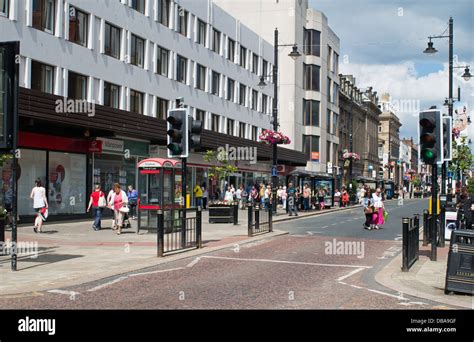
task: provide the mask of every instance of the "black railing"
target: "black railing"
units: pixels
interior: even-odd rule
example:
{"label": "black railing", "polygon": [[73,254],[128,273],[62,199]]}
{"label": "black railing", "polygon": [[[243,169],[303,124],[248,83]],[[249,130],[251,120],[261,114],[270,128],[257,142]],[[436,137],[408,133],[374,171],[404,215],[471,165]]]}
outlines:
{"label": "black railing", "polygon": [[415,214],[413,218],[402,218],[403,234],[403,246],[402,269],[403,272],[408,272],[411,267],[419,258],[419,231],[420,227],[419,222],[419,215]]}
{"label": "black railing", "polygon": [[272,212],[271,208],[266,210],[258,205],[248,205],[248,236],[250,237],[261,234],[271,232],[273,231],[272,222]]}
{"label": "black railing", "polygon": [[427,246],[430,242],[430,232],[431,224],[430,226],[431,219],[431,215],[430,215],[428,210],[424,210],[423,213],[423,246]]}
{"label": "black railing", "polygon": [[[202,248],[202,211],[200,207],[196,208],[165,210],[157,210],[157,254],[160,258],[168,253],[195,248]],[[183,210],[186,210],[186,219],[184,220],[185,224],[183,228]],[[192,214],[194,211],[196,216],[187,216]]]}

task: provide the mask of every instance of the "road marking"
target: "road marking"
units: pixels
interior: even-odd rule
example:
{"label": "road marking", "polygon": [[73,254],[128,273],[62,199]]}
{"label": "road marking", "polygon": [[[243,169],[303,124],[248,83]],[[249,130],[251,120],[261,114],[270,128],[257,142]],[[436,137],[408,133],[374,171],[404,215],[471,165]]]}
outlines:
{"label": "road marking", "polygon": [[323,229],[328,228],[328,226],[322,226],[324,227],[320,227]]}
{"label": "road marking", "polygon": [[183,267],[177,267],[179,268],[175,268],[169,269],[161,270],[146,272],[130,274],[129,277],[131,277],[145,275],[160,273],[162,273],[172,271],[186,269]]}
{"label": "road marking", "polygon": [[62,290],[56,289],[52,289],[54,290],[49,290],[46,292],[53,293],[62,294],[70,296],[72,295],[73,296],[81,294],[79,292],[71,291]]}
{"label": "road marking", "polygon": [[186,267],[188,267],[188,268],[192,267],[200,261],[200,257],[196,257],[193,261],[189,263]]}
{"label": "road marking", "polygon": [[421,302],[402,302],[397,304],[407,306],[416,305],[428,305],[427,303]]}
{"label": "road marking", "polygon": [[313,235],[313,232],[307,232],[307,234],[312,235]]}
{"label": "road marking", "polygon": [[372,267],[373,266],[357,265],[334,264],[313,263],[307,262],[290,261],[282,260],[260,259],[233,258],[231,257],[208,256],[203,256],[202,258],[222,259],[226,260],[247,261],[269,262],[272,263],[293,264],[300,265],[318,266],[329,267],[341,267],[356,268],[371,269]]}
{"label": "road marking", "polygon": [[99,285],[88,290],[86,291],[91,292],[96,291],[101,289],[119,282],[124,280],[129,278],[127,277],[129,276],[123,276],[106,283]]}
{"label": "road marking", "polygon": [[365,269],[363,268],[360,268],[356,269],[345,275],[338,278],[337,281],[340,282],[349,277]]}
{"label": "road marking", "polygon": [[332,225],[331,223],[331,226],[335,226],[336,224],[337,223],[333,223]]}

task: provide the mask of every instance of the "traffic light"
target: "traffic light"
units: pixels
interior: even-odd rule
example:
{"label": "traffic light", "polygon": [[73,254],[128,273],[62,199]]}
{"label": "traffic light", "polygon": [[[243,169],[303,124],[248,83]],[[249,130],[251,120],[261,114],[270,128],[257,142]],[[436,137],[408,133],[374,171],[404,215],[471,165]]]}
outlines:
{"label": "traffic light", "polygon": [[191,117],[190,116],[189,133],[189,147],[194,149],[196,150],[200,148],[201,146],[201,135],[203,128],[203,122],[200,120],[196,120]]}
{"label": "traffic light", "polygon": [[444,161],[451,161],[452,159],[452,118],[450,117],[443,117],[443,151]]}
{"label": "traffic light", "polygon": [[167,140],[168,158],[184,158],[188,157],[188,110],[184,108],[179,109],[172,109],[168,111],[167,120]]}
{"label": "traffic light", "polygon": [[431,109],[419,113],[420,145],[420,155],[421,159],[425,164],[432,165],[438,163],[442,163],[443,159],[442,138],[441,112],[436,109]]}

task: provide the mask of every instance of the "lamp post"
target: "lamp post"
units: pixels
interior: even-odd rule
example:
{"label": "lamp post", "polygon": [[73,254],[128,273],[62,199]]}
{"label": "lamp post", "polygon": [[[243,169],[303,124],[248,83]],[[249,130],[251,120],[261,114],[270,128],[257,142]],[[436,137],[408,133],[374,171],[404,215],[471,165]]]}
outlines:
{"label": "lamp post", "polygon": [[[274,63],[272,73],[272,75],[263,75],[260,77],[260,81],[258,85],[261,89],[266,86],[265,79],[271,76],[273,80],[274,91],[273,102],[273,129],[275,132],[278,131],[278,61],[278,48],[292,46],[292,50],[288,55],[295,60],[301,56],[297,48],[296,44],[278,44],[278,28],[276,28],[274,32]],[[278,178],[277,173],[278,155],[277,144],[272,144],[272,211],[276,214],[277,202],[277,198]]]}
{"label": "lamp post", "polygon": [[[465,68],[465,72],[462,76],[467,82],[471,77],[469,66],[453,66],[454,59],[453,48],[454,35],[453,32],[453,18],[450,16],[448,27],[448,35],[430,36],[427,38],[429,39],[428,46],[423,52],[427,54],[434,54],[439,51],[433,47],[432,39],[441,39],[448,38],[449,42],[449,56],[448,85],[448,98],[447,100],[448,112],[449,117],[453,118],[453,105],[454,101],[453,96],[453,69],[458,68]],[[441,186],[441,195],[447,196],[446,195],[447,161],[443,161],[442,165]],[[444,248],[444,236],[445,224],[444,220],[445,210],[444,204],[441,207],[441,223],[440,246]],[[448,193],[452,192],[451,184],[449,181],[448,186],[449,186]],[[437,180],[433,180],[433,186],[436,186]],[[432,166],[436,168],[436,165]]]}

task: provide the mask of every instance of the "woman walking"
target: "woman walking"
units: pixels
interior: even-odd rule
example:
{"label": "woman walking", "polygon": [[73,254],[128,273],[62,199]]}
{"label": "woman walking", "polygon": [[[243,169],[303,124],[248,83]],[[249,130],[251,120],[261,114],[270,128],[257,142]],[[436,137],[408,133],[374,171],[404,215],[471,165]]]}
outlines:
{"label": "woman walking", "polygon": [[123,223],[123,214],[128,208],[127,206],[128,202],[128,198],[125,191],[121,190],[121,184],[115,183],[113,187],[114,192],[111,196],[111,200],[109,203],[109,207],[114,210],[114,224],[115,228],[113,227],[114,231],[116,228],[118,236],[119,234],[120,236]]}
{"label": "woman walking", "polygon": [[281,192],[281,196],[283,208],[286,212],[287,210],[286,211],[287,208],[287,199],[288,193],[287,195],[287,190],[286,186],[283,186],[283,188]]}
{"label": "woman walking", "polygon": [[370,230],[374,227],[372,222],[374,210],[370,190],[368,188],[364,195],[363,201],[362,201],[364,213],[366,219],[364,225],[363,224],[364,229]]}
{"label": "woman walking", "polygon": [[99,184],[95,184],[95,189],[90,196],[90,201],[87,210],[88,213],[92,206],[94,214],[94,222],[92,228],[96,231],[101,230],[101,220],[104,207],[106,202],[105,195],[101,190],[101,186]]}
{"label": "woman walking", "polygon": [[375,193],[372,195],[372,199],[374,208],[373,220],[372,222],[374,225],[374,229],[379,230],[377,229],[382,229],[381,225],[384,223],[383,213],[384,207],[384,205],[382,197],[382,193],[380,188],[377,188]]}
{"label": "woman walking", "polygon": [[130,216],[133,218],[131,219],[136,219],[136,209],[138,201],[138,194],[137,190],[134,189],[132,185],[129,185],[128,188],[127,196],[128,198],[128,204],[130,208]]}
{"label": "woman walking", "polygon": [[43,215],[43,209],[48,209],[48,205],[45,188],[42,185],[42,181],[38,178],[35,182],[35,187],[31,190],[30,198],[33,199],[33,207],[37,215],[34,222],[34,229],[33,227],[35,233],[42,233]]}
{"label": "woman walking", "polygon": [[317,194],[319,206],[320,210],[321,210],[325,209],[325,203],[324,199],[325,195],[325,190],[321,188],[320,187]]}

